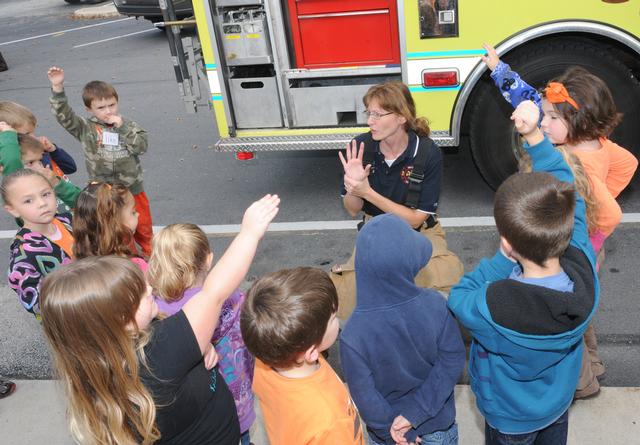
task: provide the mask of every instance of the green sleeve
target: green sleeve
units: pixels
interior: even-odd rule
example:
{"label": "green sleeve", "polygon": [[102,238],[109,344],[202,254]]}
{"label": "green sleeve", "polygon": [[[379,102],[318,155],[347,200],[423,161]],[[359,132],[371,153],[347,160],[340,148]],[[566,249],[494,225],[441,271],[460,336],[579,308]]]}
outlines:
{"label": "green sleeve", "polygon": [[0,132],[0,164],[3,168],[3,175],[7,175],[15,171],[23,168],[23,165],[21,161],[21,154],[16,132],[12,131]]}
{"label": "green sleeve", "polygon": [[90,133],[91,129],[86,119],[80,117],[76,114],[68,103],[68,99],[64,91],[58,93],[54,92],[51,97],[50,100],[51,109],[57,120],[70,134],[83,143]]}
{"label": "green sleeve", "polygon": [[63,179],[61,179],[59,183],[54,188],[57,198],[58,197],[71,209],[75,208],[76,203],[78,196],[81,192],[81,189],[72,183]]}

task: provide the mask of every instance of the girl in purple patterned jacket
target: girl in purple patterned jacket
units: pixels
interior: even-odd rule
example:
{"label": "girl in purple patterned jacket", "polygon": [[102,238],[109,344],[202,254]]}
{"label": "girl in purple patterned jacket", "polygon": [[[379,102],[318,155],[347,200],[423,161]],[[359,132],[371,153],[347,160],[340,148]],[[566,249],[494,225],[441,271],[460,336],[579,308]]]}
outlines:
{"label": "girl in purple patterned jacket", "polygon": [[[199,291],[208,272],[212,265],[213,255],[206,236],[200,228],[193,224],[172,224],[161,230],[153,239],[153,246],[149,264],[149,277],[160,312],[171,315],[179,311],[186,302]],[[249,445],[249,429],[255,419],[254,402],[252,387],[254,358],[248,351],[240,333],[240,311],[246,295],[237,289],[223,304],[220,314],[219,323],[211,340],[219,356],[218,369],[233,394],[240,424],[241,438],[241,445]]]}
{"label": "girl in purple patterned jacket", "polygon": [[35,315],[40,320],[39,294],[41,282],[46,275],[64,264],[70,262],[73,256],[72,247],[74,242],[71,230],[71,214],[56,214],[57,202],[53,187],[43,175],[31,169],[20,169],[4,177],[0,189],[5,209],[15,218],[22,218],[23,226],[16,234],[10,248],[10,257],[8,278],[9,286],[17,293],[24,308]]}

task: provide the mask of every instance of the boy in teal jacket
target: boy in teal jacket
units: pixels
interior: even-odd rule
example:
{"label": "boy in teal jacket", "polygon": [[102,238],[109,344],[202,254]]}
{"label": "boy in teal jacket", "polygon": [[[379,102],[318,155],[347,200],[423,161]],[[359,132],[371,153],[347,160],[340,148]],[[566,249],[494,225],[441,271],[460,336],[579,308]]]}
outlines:
{"label": "boy in teal jacket", "polygon": [[524,444],[566,444],[568,425],[568,411],[578,379],[583,345],[582,336],[595,312],[599,299],[599,286],[595,268],[595,256],[588,237],[584,202],[573,187],[573,174],[563,157],[544,136],[538,128],[539,110],[531,101],[520,104],[511,118],[526,141],[525,148],[531,156],[534,173],[517,173],[504,182],[495,194],[494,215],[501,241],[500,249],[492,259],[483,259],[475,270],[465,275],[451,291],[447,305],[473,336],[469,360],[469,373],[478,408],[485,418],[485,438],[487,444],[503,444],[518,439]]}

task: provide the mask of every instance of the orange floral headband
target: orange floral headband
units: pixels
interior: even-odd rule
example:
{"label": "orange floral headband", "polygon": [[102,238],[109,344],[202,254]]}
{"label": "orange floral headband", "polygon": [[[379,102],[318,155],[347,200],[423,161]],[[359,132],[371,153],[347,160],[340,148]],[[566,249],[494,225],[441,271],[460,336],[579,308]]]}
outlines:
{"label": "orange floral headband", "polygon": [[545,97],[549,102],[553,104],[562,103],[566,102],[573,106],[577,110],[579,110],[579,106],[573,98],[571,98],[567,90],[563,84],[558,82],[550,82],[547,86],[544,91]]}

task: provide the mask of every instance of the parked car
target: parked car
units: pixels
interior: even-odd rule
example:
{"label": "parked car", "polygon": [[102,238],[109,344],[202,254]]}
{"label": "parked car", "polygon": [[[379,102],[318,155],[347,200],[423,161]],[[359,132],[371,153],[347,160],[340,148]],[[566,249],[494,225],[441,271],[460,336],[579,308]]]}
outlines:
{"label": "parked car", "polygon": [[[159,4],[159,0],[114,0],[114,3],[119,13],[123,15],[138,17],[142,17],[155,23],[163,20],[162,13]],[[193,15],[193,10],[191,0],[172,0],[177,17],[180,18],[188,17]]]}
{"label": "parked car", "polygon": [[66,2],[70,4],[94,4],[103,3],[107,0],[63,0]]}

